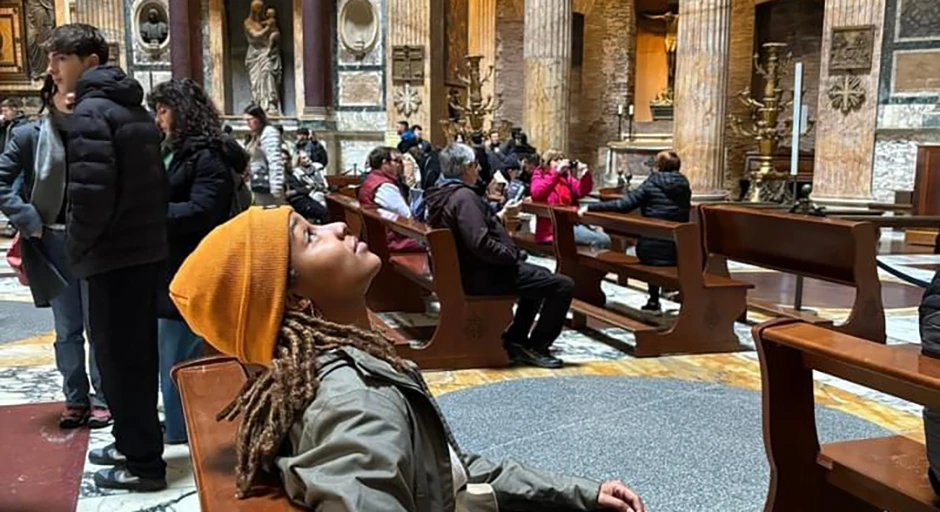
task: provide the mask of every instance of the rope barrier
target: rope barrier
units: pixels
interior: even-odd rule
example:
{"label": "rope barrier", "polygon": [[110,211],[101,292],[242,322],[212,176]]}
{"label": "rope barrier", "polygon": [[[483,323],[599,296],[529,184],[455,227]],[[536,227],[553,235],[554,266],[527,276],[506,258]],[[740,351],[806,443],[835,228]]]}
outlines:
{"label": "rope barrier", "polygon": [[904,281],[919,287],[922,288],[927,288],[931,284],[927,281],[922,280],[906,274],[892,267],[880,260],[876,259],[877,266],[892,275]]}

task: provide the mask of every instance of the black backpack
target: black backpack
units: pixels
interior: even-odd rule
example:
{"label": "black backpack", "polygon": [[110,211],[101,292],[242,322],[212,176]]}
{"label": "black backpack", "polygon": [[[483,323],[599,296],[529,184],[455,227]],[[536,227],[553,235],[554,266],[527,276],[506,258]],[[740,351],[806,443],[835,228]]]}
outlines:
{"label": "black backpack", "polygon": [[231,168],[234,186],[230,211],[230,218],[235,217],[249,208],[254,200],[249,185],[249,165],[250,157],[247,151],[243,148],[230,135],[223,138],[224,150],[224,155]]}

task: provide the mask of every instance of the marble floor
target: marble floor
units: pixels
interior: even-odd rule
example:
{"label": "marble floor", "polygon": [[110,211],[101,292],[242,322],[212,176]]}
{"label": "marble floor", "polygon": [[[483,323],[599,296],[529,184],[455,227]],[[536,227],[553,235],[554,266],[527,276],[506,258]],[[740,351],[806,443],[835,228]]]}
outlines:
{"label": "marble floor", "polygon": [[[441,398],[446,412],[450,403],[459,404],[462,393],[510,383],[535,382],[562,385],[569,379],[607,377],[622,383],[635,383],[651,393],[673,389],[677,382],[706,386],[703,392],[716,389],[746,392],[760,391],[760,371],[748,324],[739,324],[735,327],[741,342],[752,350],[731,354],[636,359],[630,355],[634,336],[623,330],[599,327],[582,331],[565,330],[555,346],[558,355],[569,364],[562,370],[553,371],[529,368],[432,372],[426,375],[433,392]],[[0,265],[0,405],[61,400],[60,378],[55,368],[51,316],[35,315],[27,321],[13,322],[30,302],[29,293]],[[96,490],[89,477],[98,468],[86,462],[77,511],[196,511],[199,505],[186,446],[166,446],[169,489],[151,495]],[[886,431],[923,440],[919,406],[817,373],[817,404]],[[881,274],[887,288],[896,289],[896,300],[892,300],[887,315],[889,343],[919,343],[916,308],[921,292],[886,273]],[[928,254],[881,255],[881,260],[919,279],[931,279],[940,257]],[[843,292],[823,287],[809,291],[807,302],[823,316],[841,320],[849,313],[842,305],[844,301],[833,299]],[[612,281],[603,283],[611,301],[635,308],[646,302],[642,283],[631,283],[624,288]],[[731,264],[734,273],[766,273],[767,293],[785,293],[785,276],[744,265]],[[387,321],[422,326],[434,322],[434,314],[422,315],[386,315]],[[739,498],[725,509],[706,504],[696,510],[760,510],[760,504]],[[112,442],[108,431],[93,431],[88,449]],[[690,511],[664,497],[656,510]],[[754,407],[752,399],[730,398],[728,407]],[[755,476],[749,492],[766,488],[766,480]],[[505,401],[520,400],[523,395],[511,393],[500,395]],[[657,417],[647,417],[643,428],[656,428]],[[666,314],[674,314],[679,305],[666,302]],[[457,424],[454,431],[466,433],[471,424]],[[666,496],[671,492],[667,485],[652,494]],[[532,258],[538,264],[553,266],[552,260]],[[589,404],[598,398],[587,394],[579,398]],[[635,483],[642,494],[644,485],[654,485],[645,480]],[[672,493],[693,492],[684,487],[672,489]],[[629,457],[631,446],[617,447]],[[598,415],[607,404],[597,403]],[[573,443],[589,452],[593,447]],[[632,475],[620,474],[629,484]],[[760,321],[762,317],[754,315],[748,321]],[[6,240],[0,238],[0,253]],[[625,463],[623,472],[632,467]]]}

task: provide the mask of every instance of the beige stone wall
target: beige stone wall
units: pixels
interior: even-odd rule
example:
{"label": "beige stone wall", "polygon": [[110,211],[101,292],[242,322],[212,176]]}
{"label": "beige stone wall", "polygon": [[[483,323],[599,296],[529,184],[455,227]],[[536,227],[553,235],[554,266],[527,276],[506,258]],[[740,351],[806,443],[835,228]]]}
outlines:
{"label": "beige stone wall", "polygon": [[524,40],[524,29],[522,0],[496,0],[496,15],[495,30],[496,34],[495,49],[494,93],[502,96],[502,103],[495,116],[497,120],[507,120],[518,126],[522,126],[523,110],[522,85],[524,81],[523,48]]}
{"label": "beige stone wall", "polygon": [[[743,90],[751,88],[753,70],[752,59],[755,49],[754,41],[755,27],[755,13],[754,0],[732,0],[731,13],[731,25],[728,86],[727,91],[727,107],[728,113],[748,122],[751,110],[739,100],[738,95]],[[725,134],[725,145],[726,151],[724,184],[733,199],[739,197],[739,181],[744,173],[746,153],[757,146],[751,137],[737,135],[730,127],[730,122],[726,121]]]}
{"label": "beige stone wall", "polygon": [[595,0],[591,2],[583,2],[585,19],[583,64],[580,70],[580,83],[572,84],[571,113],[571,123],[569,131],[569,151],[573,156],[586,162],[593,167],[598,166],[598,149],[618,138],[617,104],[627,105],[630,93],[634,87],[635,36],[636,30],[635,11],[631,1],[617,0]]}

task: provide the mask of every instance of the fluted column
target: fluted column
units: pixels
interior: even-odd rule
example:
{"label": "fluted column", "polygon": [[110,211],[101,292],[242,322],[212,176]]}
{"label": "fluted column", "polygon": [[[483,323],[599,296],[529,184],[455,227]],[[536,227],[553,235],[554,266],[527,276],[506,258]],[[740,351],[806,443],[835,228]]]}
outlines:
{"label": "fluted column", "polygon": [[678,42],[674,121],[674,146],[683,162],[683,171],[689,178],[694,194],[703,200],[716,199],[724,196],[723,182],[724,166],[724,130],[725,126],[730,40],[731,0],[681,0]]}
{"label": "fluted column", "polygon": [[[880,64],[883,19],[885,11],[885,0],[836,0],[825,2],[817,114],[813,192],[812,196],[815,201],[825,204],[845,204],[849,203],[866,204],[872,200],[872,180]],[[829,68],[832,28],[837,27],[871,25],[875,27],[871,69],[853,73],[859,80],[865,99],[859,109],[845,113],[833,107],[829,94],[830,89],[842,83],[842,75],[830,75]]]}
{"label": "fluted column", "polygon": [[[469,26],[468,43],[470,55],[482,55],[480,68],[484,77],[495,63],[496,45],[496,0],[474,0],[469,3]],[[494,95],[494,82],[493,78],[484,84],[481,91],[484,97]]]}
{"label": "fluted column", "polygon": [[572,0],[525,0],[524,37],[524,91],[523,124],[529,136],[529,142],[540,151],[551,149],[568,151],[569,87],[571,56]]}

